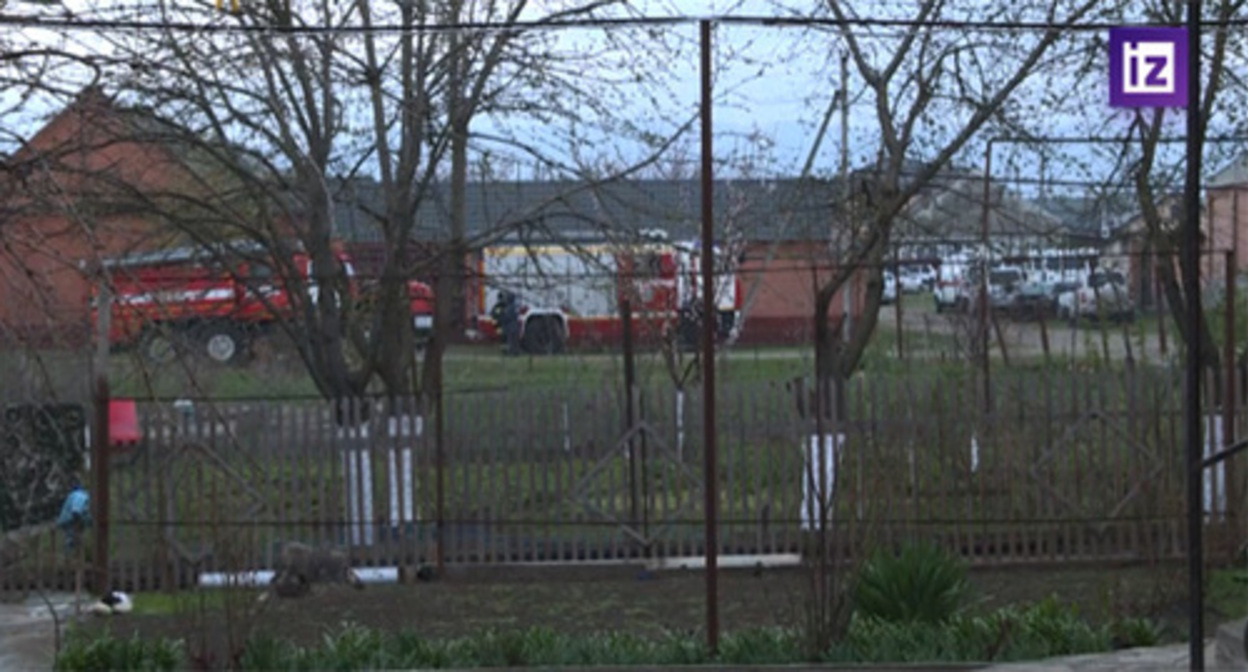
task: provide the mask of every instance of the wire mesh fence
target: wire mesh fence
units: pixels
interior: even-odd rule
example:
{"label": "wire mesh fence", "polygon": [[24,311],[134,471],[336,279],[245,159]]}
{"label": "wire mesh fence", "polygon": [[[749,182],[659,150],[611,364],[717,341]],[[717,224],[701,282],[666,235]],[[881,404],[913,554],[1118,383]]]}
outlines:
{"label": "wire mesh fence", "polygon": [[[440,433],[423,402],[358,401],[347,408],[309,399],[113,401],[112,428],[119,435],[110,459],[109,560],[114,584],[134,590],[184,588],[247,572],[274,571],[276,554],[289,542],[346,548],[357,567],[389,576],[425,565],[490,563],[689,562],[703,556],[702,433],[698,390],[679,393],[669,386],[638,386],[631,423],[622,393],[596,385],[448,394]],[[1126,369],[1119,371],[1004,372],[993,380],[992,412],[984,412],[979,381],[969,376],[881,374],[855,379],[847,389],[847,419],[816,422],[808,413],[811,387],[775,381],[727,384],[719,390],[719,552],[744,557],[796,556],[820,522],[818,493],[838,489],[828,520],[834,536],[844,523],[869,516],[878,545],[933,540],[979,565],[1155,560],[1182,556],[1184,489],[1178,452],[1181,402],[1177,375],[1171,369]],[[63,535],[44,529],[15,543],[2,580],[7,590],[65,583]],[[1210,471],[1205,498],[1210,529],[1230,529],[1239,477]],[[1208,427],[1219,436],[1225,416],[1212,415]],[[824,430],[826,452],[819,451],[816,430]]]}
{"label": "wire mesh fence", "polygon": [[[1186,556],[1182,358],[1200,342],[1206,455],[1239,439],[1246,392],[1243,189],[1237,78],[1221,77],[1207,90],[1204,212],[1187,222],[1177,192],[1183,159],[1170,110],[1105,111],[1107,23],[1176,22],[1175,2],[1026,1],[984,17],[982,2],[829,3],[699,19],[632,3],[491,4],[311,3],[104,3],[82,0],[71,13],[32,2],[4,14],[0,161],[0,592],[110,586],[143,592],[268,580],[293,545],[338,549],[367,581],[401,581],[429,567],[525,564],[695,566],[714,550],[737,563],[783,557],[817,573],[816,545],[855,561],[873,550],[930,541],[978,566],[1165,561]],[[1204,520],[1212,545],[1230,557],[1244,535],[1239,457],[1202,472]],[[1210,49],[1217,72],[1233,72],[1244,51],[1238,8],[1227,2]],[[1185,279],[1183,232],[1200,230],[1198,286]],[[85,484],[95,507],[82,519],[65,503]],[[1199,297],[1204,323],[1181,320]]]}

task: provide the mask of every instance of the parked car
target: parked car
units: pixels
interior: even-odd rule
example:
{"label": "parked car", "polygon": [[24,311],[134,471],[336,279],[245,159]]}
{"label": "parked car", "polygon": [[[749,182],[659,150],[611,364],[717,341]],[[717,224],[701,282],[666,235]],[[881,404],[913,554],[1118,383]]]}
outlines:
{"label": "parked car", "polygon": [[899,288],[903,294],[915,294],[932,288],[935,278],[935,271],[928,265],[908,266],[900,268],[899,277]]}
{"label": "parked car", "polygon": [[966,309],[960,302],[967,300],[967,294],[963,286],[966,280],[969,264],[963,260],[950,260],[942,263],[936,272],[932,282],[932,291],[936,310],[939,314],[947,310]]}
{"label": "parked car", "polygon": [[1010,310],[1010,314],[1017,319],[1026,320],[1037,320],[1054,318],[1058,316],[1058,297],[1062,294],[1078,288],[1079,283],[1069,282],[1051,282],[1038,281],[1024,283],[1015,296],[1013,305]]}
{"label": "parked car", "polygon": [[948,310],[952,310],[959,307],[958,301],[961,295],[959,290],[962,283],[961,277],[950,277],[942,276],[935,284],[933,288],[933,296],[936,312],[942,313]]}
{"label": "parked car", "polygon": [[1017,294],[1025,279],[1023,272],[1016,268],[1001,268],[989,270],[988,283],[989,306],[993,309],[1000,310],[1008,310],[1014,303]]}
{"label": "parked car", "polygon": [[1126,285],[1125,278],[1121,272],[1101,270],[1090,273],[1085,280],[1058,295],[1058,314],[1060,318],[1073,322],[1081,318],[1102,318],[1127,321],[1133,320],[1135,316],[1135,308]]}
{"label": "parked car", "polygon": [[[951,308],[959,312],[967,312],[977,303],[981,290],[980,273],[973,268],[959,280],[946,284],[942,283],[934,292],[937,310],[941,312]],[[1023,284],[1024,277],[1021,270],[1013,267],[1001,267],[989,270],[987,290],[990,309],[1006,311],[1011,308],[1019,288]]]}

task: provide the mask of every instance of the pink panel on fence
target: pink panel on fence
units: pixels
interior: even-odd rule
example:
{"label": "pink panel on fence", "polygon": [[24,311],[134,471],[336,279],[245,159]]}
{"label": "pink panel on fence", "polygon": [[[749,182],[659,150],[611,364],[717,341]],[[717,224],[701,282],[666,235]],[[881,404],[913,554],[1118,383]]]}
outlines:
{"label": "pink panel on fence", "polygon": [[109,437],[111,446],[128,445],[138,443],[142,437],[138,422],[136,404],[133,399],[114,399],[109,402]]}

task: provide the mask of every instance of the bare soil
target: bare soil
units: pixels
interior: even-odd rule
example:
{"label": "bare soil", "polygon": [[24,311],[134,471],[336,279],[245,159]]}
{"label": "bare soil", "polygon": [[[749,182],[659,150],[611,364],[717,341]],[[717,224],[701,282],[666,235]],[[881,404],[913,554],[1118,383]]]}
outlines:
{"label": "bare soil", "polygon": [[[246,620],[233,610],[217,606],[198,610],[195,599],[182,600],[172,613],[124,616],[88,621],[86,627],[93,632],[109,631],[116,636],[168,637],[184,639],[192,651],[207,644],[210,649],[223,650],[227,635],[248,633],[269,635],[303,645],[317,645],[325,635],[348,622],[389,631],[410,630],[430,638],[465,636],[488,631],[544,627],[567,633],[624,632],[658,636],[670,632],[701,633],[706,615],[704,574],[690,571],[651,574],[630,569],[520,571],[499,569],[409,585],[372,585],[363,590],[341,587],[318,587],[310,597],[271,601],[258,618]],[[1053,596],[1096,622],[1123,616],[1150,616],[1165,624],[1168,638],[1181,639],[1186,630],[1185,587],[1182,566],[1159,567],[979,570],[970,575],[976,590],[972,609],[985,610],[1012,604],[1022,605]],[[737,570],[720,573],[720,612],[724,632],[769,626],[801,626],[810,576],[799,569],[757,571]],[[1210,613],[1207,618],[1210,628],[1219,622],[1220,614]]]}
{"label": "bare soil", "polygon": [[[1163,339],[1153,320],[1144,327],[1134,323],[1098,322],[1082,320],[1074,324],[1051,317],[1042,321],[1035,319],[1016,319],[1000,313],[995,319],[1000,330],[999,337],[995,327],[990,335],[994,355],[1001,356],[1002,343],[1009,357],[1036,358],[1048,355],[1055,358],[1096,356],[1107,357],[1111,361],[1123,361],[1128,355],[1136,361],[1160,362],[1177,353],[1176,333],[1168,333],[1167,347],[1163,348]],[[908,300],[901,316],[901,324],[912,334],[928,334],[954,337],[954,349],[969,348],[972,341],[980,338],[977,315],[952,312],[937,313],[927,300],[915,297]],[[881,308],[880,323],[891,327],[897,325],[897,311],[892,305]]]}

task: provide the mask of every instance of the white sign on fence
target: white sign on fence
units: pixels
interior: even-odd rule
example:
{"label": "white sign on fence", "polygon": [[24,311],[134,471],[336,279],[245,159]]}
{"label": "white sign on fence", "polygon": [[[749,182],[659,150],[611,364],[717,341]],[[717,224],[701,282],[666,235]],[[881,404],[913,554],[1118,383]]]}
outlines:
{"label": "white sign on fence", "polygon": [[373,495],[370,450],[349,450],[344,452],[345,467],[344,472],[347,478],[347,503],[348,535],[349,543],[354,546],[370,546],[374,545],[373,510]]}
{"label": "white sign on fence", "polygon": [[[373,451],[367,448],[344,450],[344,473],[346,480],[347,543],[354,546],[372,546],[375,542],[374,496],[372,467]],[[395,527],[416,521],[415,480],[413,465],[413,449],[407,445],[387,450],[387,461],[384,467],[388,484],[390,525]],[[423,416],[405,416],[389,417],[387,432],[390,438],[419,438],[423,432]],[[337,435],[340,440],[367,440],[369,436],[368,424],[355,428],[340,428]]]}
{"label": "white sign on fence", "polygon": [[[390,504],[390,524],[394,527],[414,522],[416,518],[414,495],[415,487],[413,467],[413,450],[409,447],[388,450],[388,465]],[[388,431],[390,438],[419,438],[423,431],[423,416],[403,416],[389,418]]]}
{"label": "white sign on fence", "polygon": [[[811,435],[803,449],[804,456],[802,481],[803,493],[800,515],[801,530],[819,529],[821,514],[820,495],[823,494],[822,500],[828,502],[828,521],[832,519],[831,503],[834,490],[836,467],[845,438],[843,433],[823,435],[823,446],[820,450],[820,435]],[[821,492],[826,483],[827,492]]]}
{"label": "white sign on fence", "polygon": [[[1226,491],[1225,460],[1203,471],[1203,505],[1207,522],[1226,522]],[[1223,424],[1222,417],[1216,414],[1208,414],[1206,418],[1204,456],[1209,457],[1215,454],[1223,448]]]}

